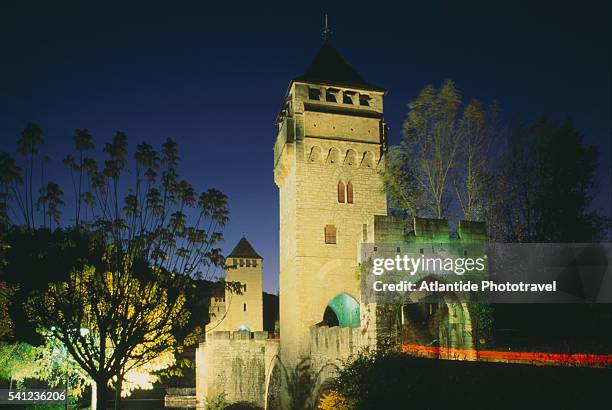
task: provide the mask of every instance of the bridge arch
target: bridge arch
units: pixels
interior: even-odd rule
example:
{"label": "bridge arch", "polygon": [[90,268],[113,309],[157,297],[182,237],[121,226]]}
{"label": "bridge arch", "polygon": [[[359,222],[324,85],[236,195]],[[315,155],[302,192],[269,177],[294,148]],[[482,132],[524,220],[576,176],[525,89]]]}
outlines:
{"label": "bridge arch", "polygon": [[265,384],[265,410],[282,410],[284,402],[283,394],[286,387],[287,379],[286,381],[287,375],[284,366],[278,355],[274,355],[271,360],[267,368],[270,370],[266,373]]}
{"label": "bridge arch", "polygon": [[[401,306],[401,338],[403,343],[434,346],[440,346],[440,356],[452,355],[452,348],[472,350],[474,347],[472,321],[468,306],[455,292],[437,292],[428,295],[418,300]],[[444,283],[444,279],[433,274],[423,278],[416,283],[417,288],[422,282],[436,280]]]}
{"label": "bridge arch", "polygon": [[322,398],[325,394],[329,393],[332,389],[332,380],[337,374],[340,368],[337,364],[333,362],[329,362],[322,366],[316,374],[314,382],[314,388],[312,394],[312,398],[313,408],[318,409]]}

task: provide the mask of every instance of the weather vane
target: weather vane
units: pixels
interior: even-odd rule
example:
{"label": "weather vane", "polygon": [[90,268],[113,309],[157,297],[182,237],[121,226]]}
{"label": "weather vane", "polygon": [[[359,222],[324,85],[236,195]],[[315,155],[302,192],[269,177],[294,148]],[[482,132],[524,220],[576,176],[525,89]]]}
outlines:
{"label": "weather vane", "polygon": [[332,32],[328,25],[328,16],[326,12],[325,17],[325,26],[323,32],[323,40],[325,41],[329,41],[331,37]]}

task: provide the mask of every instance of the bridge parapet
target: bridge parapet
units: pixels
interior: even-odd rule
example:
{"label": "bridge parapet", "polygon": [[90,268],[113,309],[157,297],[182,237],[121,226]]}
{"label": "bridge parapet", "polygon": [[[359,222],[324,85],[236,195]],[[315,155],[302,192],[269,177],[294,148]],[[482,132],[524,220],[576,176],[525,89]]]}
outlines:
{"label": "bridge parapet", "polygon": [[345,358],[358,352],[359,348],[363,346],[365,341],[360,328],[317,326],[310,326],[310,332],[311,356],[325,356],[332,360],[337,359]]}

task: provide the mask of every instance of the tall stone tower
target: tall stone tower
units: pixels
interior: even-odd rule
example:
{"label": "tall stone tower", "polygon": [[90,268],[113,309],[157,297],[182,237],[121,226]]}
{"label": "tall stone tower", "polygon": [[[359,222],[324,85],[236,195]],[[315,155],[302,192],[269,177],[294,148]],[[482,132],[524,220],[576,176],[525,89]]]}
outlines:
{"label": "tall stone tower", "polygon": [[242,237],[238,243],[226,258],[226,281],[240,282],[242,289],[242,295],[225,290],[220,294],[212,298],[210,307],[211,323],[206,327],[206,331],[236,331],[240,330],[252,332],[263,331],[263,304],[262,281],[262,269],[263,259],[254,249],[245,237]]}
{"label": "tall stone tower", "polygon": [[309,326],[325,321],[344,327],[360,327],[360,285],[357,263],[358,245],[367,239],[374,215],[387,215],[386,198],[378,172],[383,167],[386,148],[386,128],[383,117],[383,98],[386,91],[368,83],[352,68],[326,38],[315,58],[304,74],[290,82],[277,121],[279,131],[274,147],[274,178],[280,192],[280,312],[281,354],[286,365],[295,364],[298,359],[309,355]]}

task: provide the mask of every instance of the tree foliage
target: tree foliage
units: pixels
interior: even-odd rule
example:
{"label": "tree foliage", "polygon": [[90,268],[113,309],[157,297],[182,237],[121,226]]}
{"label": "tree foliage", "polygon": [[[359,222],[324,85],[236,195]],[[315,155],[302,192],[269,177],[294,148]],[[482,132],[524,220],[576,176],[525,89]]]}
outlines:
{"label": "tree foliage", "polygon": [[598,149],[594,146],[585,144],[583,135],[575,129],[571,121],[557,122],[542,116],[529,124],[519,120],[513,124],[497,175],[488,218],[490,229],[497,240],[516,242],[589,242],[601,239],[610,222],[590,208],[596,191],[595,176],[598,165]]}
{"label": "tree foliage", "polygon": [[447,217],[453,205],[459,209],[465,219],[476,219],[481,217],[488,170],[487,154],[495,123],[497,109],[493,104],[490,109],[485,109],[476,99],[463,108],[460,93],[452,81],[445,81],[439,89],[429,86],[423,89],[418,96],[408,104],[409,110],[403,126],[404,137],[400,145],[391,149],[383,175],[385,187],[390,197],[392,207],[411,216],[422,216],[440,218]]}
{"label": "tree foliage", "polygon": [[172,354],[181,349],[184,343],[189,344],[189,340],[176,340],[175,329],[185,325],[189,314],[185,307],[184,289],[177,285],[178,279],[159,274],[154,280],[144,281],[126,273],[98,271],[91,266],[79,271],[74,271],[66,282],[52,283],[45,292],[30,299],[28,303],[28,311],[31,320],[47,327],[53,337],[60,341],[74,359],[96,384],[98,391],[103,390],[114,376],[121,383],[125,375],[135,369],[141,369],[165,354]]}
{"label": "tree foliage", "polygon": [[13,380],[17,382],[21,382],[26,379],[36,377],[38,367],[36,363],[36,349],[32,346],[26,343],[20,342],[10,344],[0,343],[0,379]]}
{"label": "tree foliage", "polygon": [[[102,146],[101,161],[90,132],[82,128],[74,131],[74,152],[64,156],[63,163],[68,169],[73,192],[74,216],[70,229],[52,231],[63,222],[64,188],[44,178],[44,159],[40,164],[41,177],[38,183],[33,176],[43,141],[42,128],[29,122],[18,141],[17,154],[23,157],[23,169],[6,152],[0,156],[0,189],[4,223],[37,238],[41,233],[55,238],[55,232],[65,232],[68,243],[72,232],[86,238],[87,250],[81,253],[78,261],[70,261],[69,268],[51,278],[42,289],[32,288],[33,295],[27,302],[27,316],[42,332],[49,333],[64,346],[72,357],[97,385],[98,403],[105,403],[110,379],[120,388],[126,376],[154,365],[155,361],[165,356],[163,368],[171,355],[195,341],[197,329],[188,326],[187,299],[195,285],[192,279],[205,279],[224,262],[219,246],[229,214],[226,196],[215,188],[199,192],[178,174],[179,158],[177,143],[168,138],[158,151],[146,142],[139,143],[131,157],[126,134],[118,131],[111,140]],[[41,277],[40,273],[28,270],[27,274]],[[36,259],[47,252],[39,249]],[[40,195],[35,199],[36,186]],[[133,380],[125,383],[128,389]]]}
{"label": "tree foliage", "polygon": [[13,329],[13,321],[9,313],[9,307],[13,296],[18,289],[18,286],[4,281],[5,277],[6,261],[6,251],[11,247],[6,240],[6,236],[4,231],[4,227],[0,222],[0,340],[8,336],[12,335]]}

